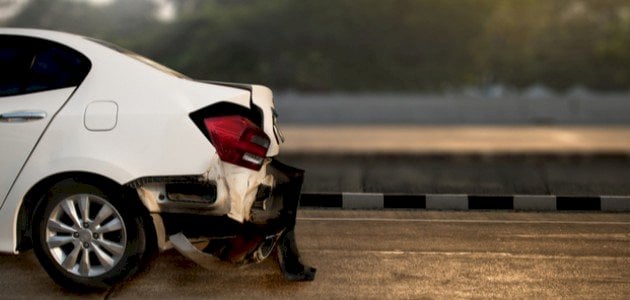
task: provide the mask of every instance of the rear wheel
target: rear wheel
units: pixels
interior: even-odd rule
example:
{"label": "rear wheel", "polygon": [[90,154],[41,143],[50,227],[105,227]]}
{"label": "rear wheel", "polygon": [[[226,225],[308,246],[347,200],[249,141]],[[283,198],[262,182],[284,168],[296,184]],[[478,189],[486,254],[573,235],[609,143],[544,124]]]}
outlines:
{"label": "rear wheel", "polygon": [[146,238],[141,215],[128,204],[122,201],[118,188],[104,188],[67,179],[53,186],[36,213],[34,220],[34,250],[41,264],[53,279],[59,284],[70,289],[85,289],[106,288],[136,272],[146,248]]}

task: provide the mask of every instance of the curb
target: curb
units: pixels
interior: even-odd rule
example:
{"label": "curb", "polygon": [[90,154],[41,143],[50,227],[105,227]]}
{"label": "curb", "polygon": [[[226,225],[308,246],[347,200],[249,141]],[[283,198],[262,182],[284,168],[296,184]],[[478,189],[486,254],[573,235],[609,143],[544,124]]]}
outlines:
{"label": "curb", "polygon": [[625,212],[630,211],[630,196],[565,196],[543,195],[478,195],[456,194],[394,194],[372,193],[302,193],[300,201],[300,207],[321,208],[364,209],[415,209],[438,210],[507,210],[530,211],[592,211]]}

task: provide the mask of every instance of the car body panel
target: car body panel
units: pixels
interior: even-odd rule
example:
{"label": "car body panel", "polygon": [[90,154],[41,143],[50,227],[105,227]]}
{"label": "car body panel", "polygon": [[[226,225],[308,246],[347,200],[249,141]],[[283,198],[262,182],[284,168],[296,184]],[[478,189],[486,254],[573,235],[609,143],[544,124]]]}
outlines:
{"label": "car body panel", "polygon": [[47,126],[57,112],[70,96],[75,88],[66,88],[62,89],[42,92],[33,94],[4,97],[0,103],[0,115],[5,115],[17,112],[41,112],[45,117],[41,119],[37,119],[12,121],[0,121],[0,143],[3,147],[0,159],[0,166],[2,166],[2,173],[0,173],[0,209],[2,206],[7,194],[39,139]]}
{"label": "car body panel", "polygon": [[[70,34],[40,30],[2,28],[0,35],[21,35],[53,40],[73,48],[88,57],[92,64],[91,70],[69,100],[57,114],[49,114],[50,123],[7,195],[0,211],[0,252],[16,252],[16,225],[20,206],[25,196],[32,187],[44,178],[66,172],[90,172],[110,179],[122,185],[139,178],[157,176],[200,175],[208,173],[213,164],[214,147],[189,118],[189,113],[216,103],[227,102],[249,108],[252,103],[259,105],[264,112],[263,129],[272,139],[267,155],[274,156],[279,152],[278,142],[274,135],[272,111],[273,101],[271,91],[265,87],[252,85],[250,90],[200,82],[173,76],[128,56],[83,37]],[[118,110],[115,127],[107,130],[89,130],[85,128],[86,109],[94,102],[108,102],[116,104]]]}

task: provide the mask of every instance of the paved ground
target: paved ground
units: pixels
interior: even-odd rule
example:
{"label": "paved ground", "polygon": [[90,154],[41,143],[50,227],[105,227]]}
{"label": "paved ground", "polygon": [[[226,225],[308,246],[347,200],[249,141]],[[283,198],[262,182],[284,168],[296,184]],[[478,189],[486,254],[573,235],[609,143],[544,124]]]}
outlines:
{"label": "paved ground", "polygon": [[304,260],[319,269],[315,282],[303,283],[288,283],[281,278],[272,261],[240,269],[207,271],[195,265],[173,251],[162,254],[147,272],[105,293],[88,295],[72,294],[57,288],[41,269],[31,253],[16,257],[0,256],[0,298],[68,298],[89,296],[93,298],[207,298],[409,298],[491,298],[600,298],[622,299],[630,297],[630,214],[474,212],[346,211],[304,210],[299,213],[298,237]]}
{"label": "paved ground", "polygon": [[630,195],[630,157],[620,156],[565,156],[543,155],[506,155],[490,156],[468,155],[445,155],[441,156],[404,154],[392,155],[280,154],[280,160],[307,170],[303,191],[311,193],[330,192],[365,192],[388,193],[437,194],[519,195],[555,195],[588,196],[611,195],[625,196]]}
{"label": "paved ground", "polygon": [[293,154],[412,154],[468,155],[535,154],[573,155],[616,154],[630,155],[630,127],[598,126],[463,126],[406,126],[386,125],[306,126],[291,125],[282,127],[287,142],[282,146],[282,153]]}
{"label": "paved ground", "polygon": [[458,124],[543,124],[547,125],[560,124],[630,124],[630,102],[628,93],[591,95],[575,93],[567,95],[538,95],[530,93],[519,95],[506,95],[498,97],[488,97],[489,95],[438,94],[388,93],[275,93],[276,106],[282,124]]}
{"label": "paved ground", "polygon": [[603,195],[630,195],[630,127],[565,126],[547,127],[524,126],[296,126],[284,127],[287,142],[283,146],[280,159],[307,170],[304,192],[336,192],[425,193],[501,194],[505,195],[520,194],[592,196]]}

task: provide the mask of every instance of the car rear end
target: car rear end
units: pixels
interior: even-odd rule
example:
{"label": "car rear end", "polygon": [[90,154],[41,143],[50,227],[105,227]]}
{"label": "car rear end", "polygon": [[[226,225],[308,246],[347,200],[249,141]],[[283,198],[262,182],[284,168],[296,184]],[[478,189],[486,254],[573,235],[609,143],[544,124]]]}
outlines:
{"label": "car rear end", "polygon": [[[315,270],[301,264],[294,236],[295,218],[304,171],[283,165],[276,160],[282,138],[275,122],[275,111],[271,91],[263,86],[194,81],[137,55],[80,36],[37,30],[18,30],[13,33],[59,42],[85,55],[91,62],[90,72],[54,113],[13,183],[0,212],[0,251],[17,253],[34,247],[43,266],[59,284],[71,288],[109,286],[137,270],[138,260],[127,265],[127,258],[145,257],[155,241],[160,249],[174,247],[194,261],[211,268],[218,267],[226,261],[238,264],[261,261],[275,252],[281,269],[289,280],[313,280]],[[125,251],[122,258],[115,261],[92,259],[102,235],[95,239],[92,230],[100,211],[84,209],[80,220],[71,212],[87,206],[77,202],[80,197],[122,212],[114,221],[124,225],[116,232],[125,237],[116,240]],[[195,241],[205,241],[208,245],[201,252],[191,245]],[[50,239],[63,238],[63,245],[49,244]],[[62,214],[64,225],[60,227],[45,220],[59,221]],[[74,209],[60,211],[63,204]],[[103,270],[98,276],[89,270]],[[77,254],[82,251],[80,264]],[[64,259],[74,257],[67,264]]]}
{"label": "car rear end", "polygon": [[[147,178],[141,178],[127,184],[137,190],[140,198],[151,213],[158,233],[158,244],[164,249],[173,246],[186,256],[209,268],[215,268],[221,260],[238,264],[259,262],[275,252],[285,277],[291,280],[310,280],[314,278],[315,269],[303,265],[300,261],[294,234],[295,220],[303,178],[304,171],[283,164],[276,159],[283,138],[276,122],[277,118],[271,91],[265,86],[207,82],[202,84],[220,85],[247,90],[250,94],[249,107],[228,101],[218,102],[194,111],[189,114],[191,120],[217,151],[207,154],[212,157],[208,170],[202,175]],[[202,252],[191,246],[194,240],[208,242]]]}

